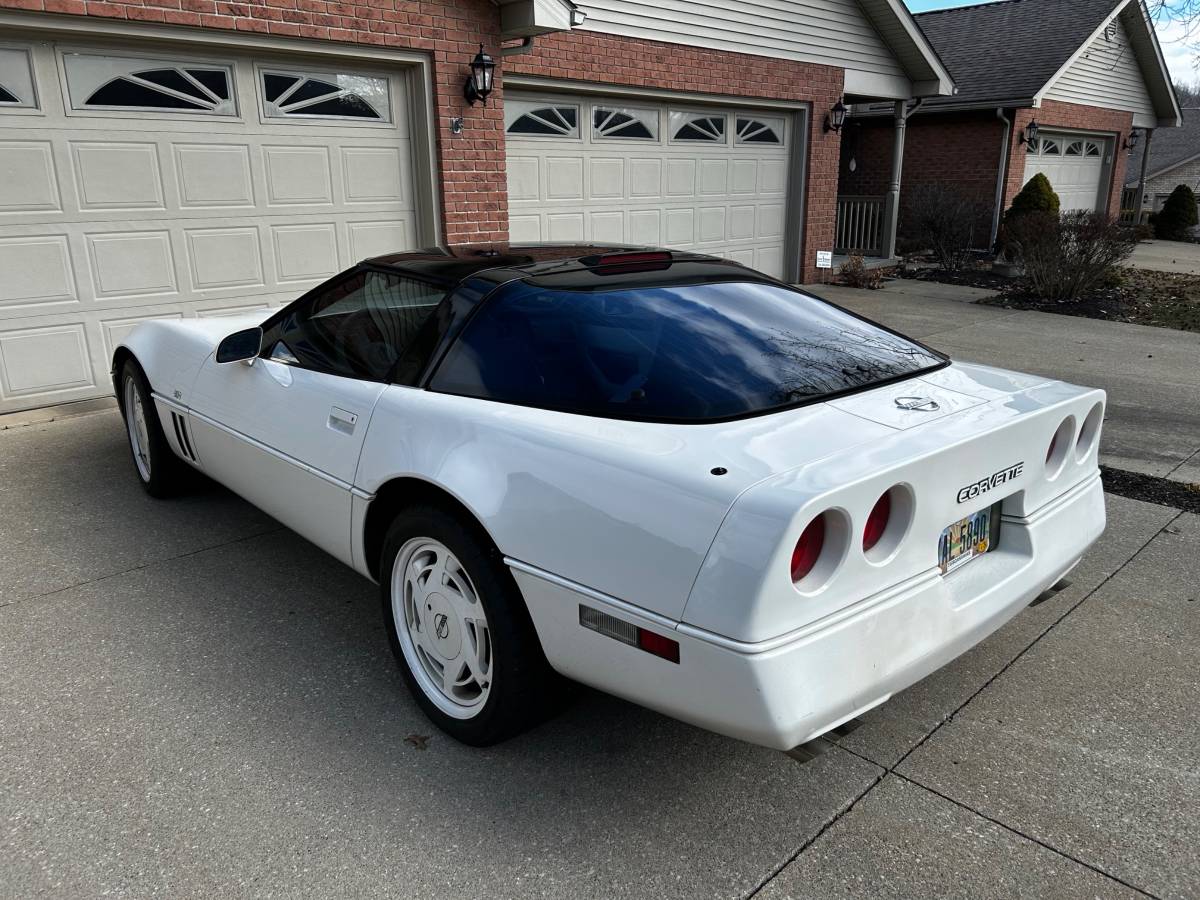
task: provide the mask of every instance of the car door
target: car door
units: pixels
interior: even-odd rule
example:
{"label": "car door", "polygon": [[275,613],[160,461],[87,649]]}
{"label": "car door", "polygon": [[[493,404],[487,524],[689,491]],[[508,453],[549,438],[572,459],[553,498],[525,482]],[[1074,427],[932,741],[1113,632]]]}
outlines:
{"label": "car door", "polygon": [[336,557],[350,564],[351,500],[356,468],[371,414],[400,353],[446,292],[444,287],[385,271],[361,268],[310,293],[266,322],[261,353],[253,362],[218,363],[211,357],[202,367],[192,392],[191,421],[198,456],[206,472]]}

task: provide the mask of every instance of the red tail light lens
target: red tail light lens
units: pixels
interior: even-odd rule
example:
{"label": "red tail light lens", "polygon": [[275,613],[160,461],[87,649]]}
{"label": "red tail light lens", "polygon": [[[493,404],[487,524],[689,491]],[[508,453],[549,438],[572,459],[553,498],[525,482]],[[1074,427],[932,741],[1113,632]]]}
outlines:
{"label": "red tail light lens", "polygon": [[639,627],[637,631],[637,641],[640,649],[674,663],[680,663],[680,648],[678,642],[658,634]]}
{"label": "red tail light lens", "polygon": [[791,560],[791,576],[793,583],[798,583],[806,577],[814,568],[821,554],[825,539],[825,517],[824,513],[816,518],[805,528],[795,546]]}
{"label": "red tail light lens", "polygon": [[890,518],[891,510],[890,490],[881,495],[868,515],[863,534],[863,551],[868,551],[878,544],[886,529]]}

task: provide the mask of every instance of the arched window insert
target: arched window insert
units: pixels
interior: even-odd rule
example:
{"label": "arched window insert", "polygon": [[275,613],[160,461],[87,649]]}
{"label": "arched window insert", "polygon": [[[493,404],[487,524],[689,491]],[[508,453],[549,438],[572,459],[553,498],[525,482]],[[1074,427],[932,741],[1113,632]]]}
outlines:
{"label": "arched window insert", "polygon": [[0,48],[0,107],[35,107],[32,72],[29,55],[24,49]]}
{"label": "arched window insert", "polygon": [[1087,157],[1097,157],[1101,156],[1101,152],[1100,148],[1095,142],[1087,141],[1084,146],[1084,155]]}
{"label": "arched window insert", "polygon": [[597,137],[642,140],[656,140],[658,132],[658,115],[656,111],[630,108],[615,108],[596,106],[593,110],[593,134]]}
{"label": "arched window insert", "polygon": [[770,144],[777,145],[782,144],[782,129],[779,124],[746,117],[738,117],[736,124],[736,141],[740,144]]}
{"label": "arched window insert", "polygon": [[697,141],[721,143],[725,143],[725,135],[726,121],[724,116],[706,116],[696,115],[687,117],[673,132],[672,139],[679,141]]}
{"label": "arched window insert", "polygon": [[390,107],[387,82],[385,78],[347,74],[334,75],[275,72],[263,72],[262,77],[262,90],[268,117],[284,118],[309,117],[390,121]]}
{"label": "arched window insert", "polygon": [[1049,155],[1058,156],[1062,155],[1062,149],[1060,144],[1057,140],[1046,138],[1041,138],[1039,153],[1042,155]]}
{"label": "arched window insert", "polygon": [[205,112],[217,114],[233,114],[228,73],[220,69],[163,67],[137,71],[111,79],[92,92],[83,103],[89,107],[126,107]]}
{"label": "arched window insert", "polygon": [[573,106],[544,106],[531,109],[518,115],[506,128],[507,134],[522,135],[548,136],[553,135],[575,137],[578,132],[578,109]]}

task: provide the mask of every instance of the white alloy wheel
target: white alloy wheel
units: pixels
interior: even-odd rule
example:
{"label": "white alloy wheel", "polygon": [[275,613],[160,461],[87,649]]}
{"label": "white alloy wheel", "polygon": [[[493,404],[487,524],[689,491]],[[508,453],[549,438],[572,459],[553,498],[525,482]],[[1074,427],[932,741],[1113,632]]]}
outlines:
{"label": "white alloy wheel", "polygon": [[487,617],[472,581],[455,555],[442,543],[429,537],[414,537],[402,545],[391,573],[391,604],[397,635],[406,663],[426,697],[448,717],[469,720],[481,712],[492,689],[493,649]]}
{"label": "white alloy wheel", "polygon": [[150,438],[140,392],[133,375],[126,375],[124,382],[124,410],[131,448],[139,474],[144,482],[149,482],[151,478]]}

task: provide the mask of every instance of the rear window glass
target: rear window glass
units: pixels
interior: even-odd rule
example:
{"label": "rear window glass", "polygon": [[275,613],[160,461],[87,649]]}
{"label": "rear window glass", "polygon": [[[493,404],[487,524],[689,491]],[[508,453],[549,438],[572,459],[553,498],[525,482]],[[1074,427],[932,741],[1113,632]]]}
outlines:
{"label": "rear window glass", "polygon": [[944,360],[917,344],[806,295],[774,284],[737,282],[600,291],[546,289],[518,281],[488,299],[447,354],[430,384],[437,391],[597,416],[651,420],[704,421],[745,416],[809,402],[943,365]]}

